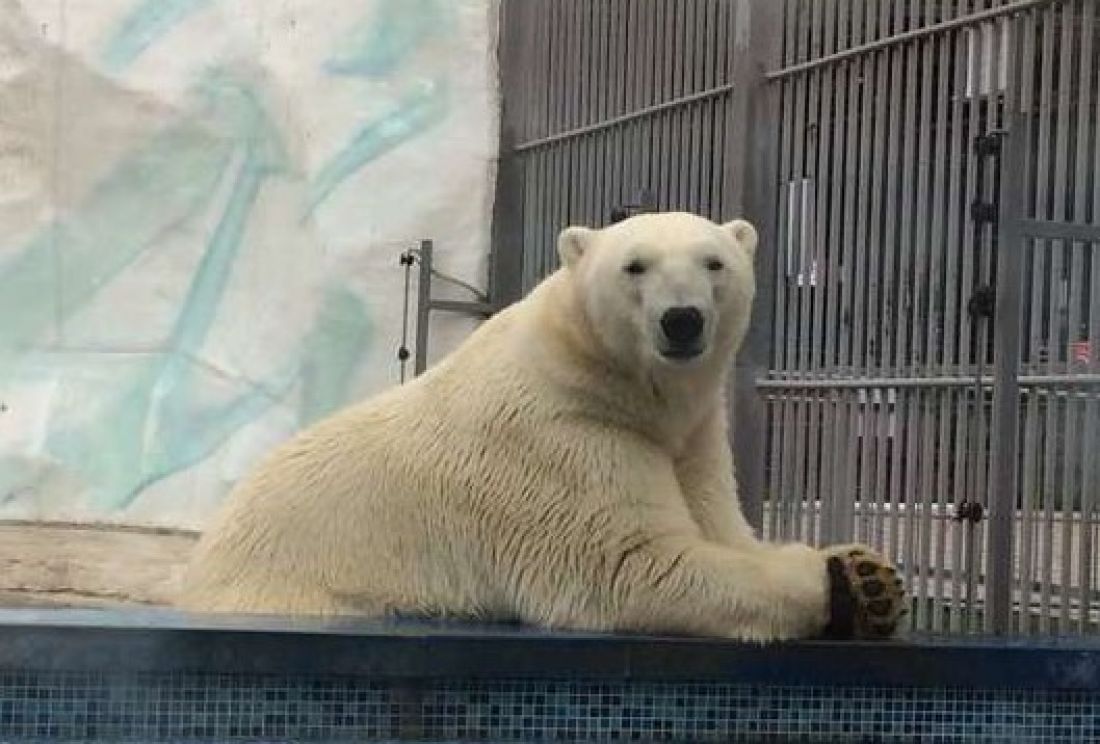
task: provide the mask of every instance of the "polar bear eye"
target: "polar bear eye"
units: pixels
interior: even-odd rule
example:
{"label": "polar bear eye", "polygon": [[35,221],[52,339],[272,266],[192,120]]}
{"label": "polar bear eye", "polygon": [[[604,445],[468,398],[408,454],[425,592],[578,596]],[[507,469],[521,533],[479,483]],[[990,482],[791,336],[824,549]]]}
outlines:
{"label": "polar bear eye", "polygon": [[721,271],[724,267],[724,263],[720,259],[714,258],[709,258],[706,263],[706,268],[711,271]]}
{"label": "polar bear eye", "polygon": [[627,264],[624,268],[625,272],[632,275],[640,275],[646,272],[646,267],[640,260],[636,259]]}

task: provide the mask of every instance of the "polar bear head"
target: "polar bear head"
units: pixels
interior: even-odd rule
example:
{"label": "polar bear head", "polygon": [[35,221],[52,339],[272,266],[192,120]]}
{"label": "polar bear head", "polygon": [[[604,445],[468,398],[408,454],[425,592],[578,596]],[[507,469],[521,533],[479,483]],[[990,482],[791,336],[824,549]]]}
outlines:
{"label": "polar bear head", "polygon": [[576,300],[603,350],[622,364],[648,369],[686,369],[728,360],[738,348],[747,328],[755,286],[753,259],[758,239],[755,227],[740,219],[721,225],[688,213],[656,213],[638,215],[600,230],[571,226],[560,233],[558,247],[563,269],[575,291]]}

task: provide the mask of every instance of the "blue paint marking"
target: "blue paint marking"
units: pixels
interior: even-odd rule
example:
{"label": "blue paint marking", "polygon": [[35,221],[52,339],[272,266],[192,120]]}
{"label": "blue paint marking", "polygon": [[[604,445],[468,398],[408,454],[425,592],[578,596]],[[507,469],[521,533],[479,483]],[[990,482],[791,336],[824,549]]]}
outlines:
{"label": "blue paint marking", "polygon": [[102,61],[110,71],[118,73],[127,68],[151,46],[194,13],[209,4],[213,0],[141,0],[123,19],[109,40],[102,54]]}
{"label": "blue paint marking", "polygon": [[[128,505],[149,485],[206,459],[234,433],[284,398],[296,381],[302,380],[301,423],[313,420],[336,408],[348,391],[353,371],[368,340],[369,325],[362,303],[347,291],[332,287],[312,333],[301,350],[261,383],[237,381],[247,389],[219,406],[199,403],[200,379],[221,375],[198,358],[214,324],[253,211],[268,178],[287,175],[290,168],[276,129],[252,87],[215,72],[203,84],[202,114],[169,131],[132,159],[72,217],[52,227],[2,268],[7,291],[0,300],[0,373],[54,324],[70,316],[154,243],[167,226],[191,221],[207,208],[219,182],[233,178],[231,191],[171,333],[169,348],[119,383],[98,414],[77,427],[55,431],[48,437],[47,450],[98,488],[95,497],[102,506],[118,508]],[[360,127],[345,146],[324,164],[310,184],[305,209],[307,216],[363,166],[445,119],[450,99],[445,80],[439,79],[415,83],[386,113]],[[439,0],[382,0],[378,14],[351,34],[347,45],[324,65],[329,74],[375,78],[394,74],[423,43],[448,28],[447,15],[454,7]],[[103,61],[112,71],[123,71],[156,42],[213,0],[142,0],[123,20],[104,48]]]}
{"label": "blue paint marking", "polygon": [[375,14],[352,30],[338,52],[326,63],[324,69],[334,75],[381,77],[392,74],[410,54],[440,32],[447,20],[444,14],[449,8],[436,0],[381,0]]}
{"label": "blue paint marking", "polygon": [[145,252],[168,227],[194,217],[209,205],[216,183],[229,162],[233,145],[190,120],[160,132],[117,167],[72,214],[44,229],[0,269],[0,357],[0,379],[10,372],[19,355],[41,336],[65,321]]}
{"label": "blue paint marking", "polygon": [[429,83],[405,96],[392,111],[363,126],[344,147],[325,163],[314,178],[311,185],[307,217],[341,185],[366,164],[443,121],[446,115],[448,100],[446,89],[439,84]]}
{"label": "blue paint marking", "polygon": [[349,290],[339,286],[331,286],[326,289],[323,303],[315,324],[305,342],[301,371],[302,388],[299,415],[299,425],[306,426],[336,410],[345,402],[351,387],[353,374],[370,343],[371,327],[367,309],[363,301]]}
{"label": "blue paint marking", "polygon": [[[351,31],[340,51],[326,62],[324,69],[332,75],[372,78],[391,77],[415,50],[453,26],[453,5],[439,0],[379,0],[376,12]],[[390,111],[367,123],[354,134],[348,143],[327,161],[317,173],[311,185],[307,219],[338,188],[365,165],[391,149],[442,122],[446,118],[449,101],[447,86],[441,79],[420,81],[408,90]]]}
{"label": "blue paint marking", "polygon": [[171,349],[135,376],[107,412],[78,431],[57,432],[49,441],[50,451],[85,474],[100,490],[100,505],[116,508],[128,505],[148,485],[205,459],[235,431],[264,412],[289,390],[296,376],[298,363],[288,361],[267,385],[256,385],[223,406],[202,410],[193,400],[197,378],[203,366],[195,359],[214,322],[255,203],[267,178],[286,170],[287,164],[275,127],[270,123],[257,96],[248,88],[216,74],[205,83],[210,99],[241,157],[239,169],[227,203],[194,278],[169,340]]}

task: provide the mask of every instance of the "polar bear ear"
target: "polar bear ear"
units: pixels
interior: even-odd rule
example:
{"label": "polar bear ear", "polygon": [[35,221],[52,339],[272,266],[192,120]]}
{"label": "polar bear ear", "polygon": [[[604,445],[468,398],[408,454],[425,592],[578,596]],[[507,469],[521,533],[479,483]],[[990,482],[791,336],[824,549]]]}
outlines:
{"label": "polar bear ear", "polygon": [[558,252],[562,264],[570,268],[576,265],[592,243],[596,231],[585,227],[573,226],[565,228],[560,234],[558,240]]}
{"label": "polar bear ear", "polygon": [[758,243],[758,234],[754,226],[746,220],[740,219],[736,219],[732,221],[724,224],[721,226],[733,239],[741,248],[747,252],[749,256],[754,256]]}

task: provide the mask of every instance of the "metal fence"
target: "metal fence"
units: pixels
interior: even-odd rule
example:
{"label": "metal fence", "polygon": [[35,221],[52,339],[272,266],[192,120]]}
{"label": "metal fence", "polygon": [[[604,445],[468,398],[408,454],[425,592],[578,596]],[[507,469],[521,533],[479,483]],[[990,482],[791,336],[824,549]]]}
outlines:
{"label": "metal fence", "polygon": [[522,245],[522,292],[554,266],[553,237],[567,223],[602,224],[617,203],[688,209],[719,219],[746,213],[763,232],[756,325],[740,365],[736,414],[739,475],[765,535],[823,543],[857,539],[880,547],[900,564],[915,592],[915,627],[939,631],[1094,632],[1100,624],[1100,116],[1100,35],[1096,0],[504,0],[505,143],[498,213],[498,247]]}
{"label": "metal fence", "polygon": [[729,213],[733,106],[734,4],[721,0],[555,0],[551,2],[512,0],[503,4],[504,43],[511,51],[504,61],[506,122],[510,141],[506,154],[520,161],[520,205],[523,264],[521,290],[526,291],[556,266],[556,235],[567,224],[604,225],[616,207],[631,205],[659,209],[688,209],[714,218]]}
{"label": "metal fence", "polygon": [[766,533],[826,542],[856,539],[880,546],[902,566],[918,598],[914,623],[924,629],[1095,630],[1097,619],[1097,430],[1100,261],[1094,243],[1100,231],[1072,227],[1099,220],[1097,100],[1100,81],[1095,2],[815,2],[787,1],[783,67],[766,76],[780,95],[773,364],[761,387],[770,404]]}

